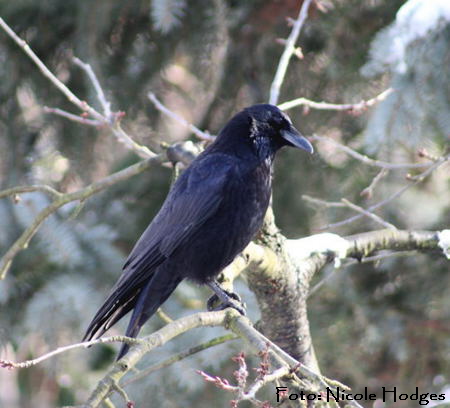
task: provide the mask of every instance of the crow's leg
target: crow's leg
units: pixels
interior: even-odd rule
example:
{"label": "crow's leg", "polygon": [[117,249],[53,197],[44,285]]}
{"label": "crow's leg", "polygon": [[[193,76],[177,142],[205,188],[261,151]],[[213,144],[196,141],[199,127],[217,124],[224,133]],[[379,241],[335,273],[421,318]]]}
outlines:
{"label": "crow's leg", "polygon": [[[224,289],[215,281],[211,281],[206,284],[216,293],[207,301],[207,310],[212,311],[222,310],[228,307],[234,308],[241,314],[245,316],[245,304],[241,300],[240,296],[232,292],[228,291]],[[221,303],[217,307],[215,305],[219,299]]]}

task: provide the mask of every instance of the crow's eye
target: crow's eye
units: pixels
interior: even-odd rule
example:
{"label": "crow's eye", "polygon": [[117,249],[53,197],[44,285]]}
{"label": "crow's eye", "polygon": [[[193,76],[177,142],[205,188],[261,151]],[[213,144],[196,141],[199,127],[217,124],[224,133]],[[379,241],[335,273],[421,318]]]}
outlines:
{"label": "crow's eye", "polygon": [[276,129],[280,129],[284,127],[284,122],[285,122],[283,118],[279,117],[274,117],[269,120],[269,124],[272,125],[270,126]]}
{"label": "crow's eye", "polygon": [[290,125],[288,121],[283,117],[274,117],[269,120],[269,124],[274,128],[278,130],[279,129],[285,129],[290,127]]}

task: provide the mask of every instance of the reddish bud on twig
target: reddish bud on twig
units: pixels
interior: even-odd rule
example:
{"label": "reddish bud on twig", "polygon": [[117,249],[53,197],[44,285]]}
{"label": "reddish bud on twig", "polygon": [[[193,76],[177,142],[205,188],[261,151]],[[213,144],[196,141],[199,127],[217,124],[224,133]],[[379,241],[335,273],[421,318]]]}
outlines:
{"label": "reddish bud on twig", "polygon": [[221,378],[217,376],[212,376],[200,370],[196,370],[197,373],[201,375],[204,379],[205,381],[214,383],[217,387],[226,390],[230,390],[234,391],[236,387],[231,385],[228,381],[228,380]]}
{"label": "reddish bud on twig", "polygon": [[126,116],[126,112],[122,111],[119,111],[115,113],[115,117],[117,121],[119,121],[125,117]]}
{"label": "reddish bud on twig", "polygon": [[292,27],[295,23],[296,20],[290,17],[286,17],[286,20],[288,27]]}
{"label": "reddish bud on twig", "polygon": [[240,363],[245,363],[245,356],[244,352],[240,352],[239,354],[231,358],[233,362],[234,361],[236,362],[240,365],[242,364]]}
{"label": "reddish bud on twig", "polygon": [[14,366],[12,362],[5,360],[0,360],[0,366],[1,368],[5,368],[10,370],[14,368]]}
{"label": "reddish bud on twig", "polygon": [[314,3],[318,10],[324,13],[327,13],[328,10],[326,6],[319,0],[315,0]]}

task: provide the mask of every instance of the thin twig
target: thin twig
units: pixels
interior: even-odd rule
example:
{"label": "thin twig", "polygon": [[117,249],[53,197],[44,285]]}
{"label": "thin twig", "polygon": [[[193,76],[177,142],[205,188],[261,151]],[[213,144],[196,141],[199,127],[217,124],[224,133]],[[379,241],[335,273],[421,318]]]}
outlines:
{"label": "thin twig", "polygon": [[360,196],[362,196],[368,199],[369,199],[373,196],[373,192],[375,188],[381,180],[381,179],[385,177],[389,172],[387,169],[383,168],[380,171],[374,178],[371,182],[369,186],[365,188],[361,191]]}
{"label": "thin twig", "polygon": [[382,219],[382,218],[375,214],[355,204],[344,198],[340,199],[345,205],[354,210],[382,225],[387,228],[392,229],[397,229],[394,225]]}
{"label": "thin twig", "polygon": [[163,161],[163,156],[155,156],[155,157],[145,160],[139,162],[122,170],[112,174],[81,189],[75,192],[59,195],[55,195],[53,202],[46,207],[37,215],[32,223],[21,235],[3,256],[0,260],[0,280],[4,278],[14,258],[19,252],[27,247],[31,239],[35,234],[40,226],[51,214],[55,212],[64,205],[70,202],[84,200],[93,195],[111,186],[116,183],[127,179],[144,171],[154,163],[159,163]]}
{"label": "thin twig", "polygon": [[66,96],[68,100],[74,104],[81,110],[89,113],[91,116],[100,121],[104,120],[103,116],[85,102],[81,100],[65,85],[53,74],[39,58],[24,40],[19,37],[4,20],[0,16],[0,27],[15,41],[37,66],[43,74],[47,78]]}
{"label": "thin twig", "polygon": [[275,105],[277,104],[279,97],[280,89],[285,77],[286,72],[291,58],[296,50],[295,44],[299,36],[302,27],[308,15],[308,9],[312,0],[304,0],[300,9],[298,16],[293,25],[292,30],[288,38],[287,38],[285,47],[277,68],[270,90],[269,103]]}
{"label": "thin twig", "polygon": [[126,381],[122,384],[124,387],[145,377],[156,371],[171,365],[188,357],[195,354],[210,348],[238,338],[235,334],[228,334],[223,336],[215,338],[209,341],[193,347],[174,355],[167,359],[163,361],[144,369],[134,376]]}
{"label": "thin twig", "polygon": [[81,123],[81,124],[90,126],[97,127],[105,125],[104,121],[95,120],[86,118],[82,116],[76,115],[61,109],[44,106],[44,112],[57,115],[65,118],[75,122]]}
{"label": "thin twig", "polygon": [[244,393],[242,400],[244,400],[256,398],[256,394],[262,387],[271,382],[273,382],[287,375],[292,373],[292,368],[285,366],[277,369],[270,374],[268,374],[257,380],[253,384],[248,390],[248,391]]}
{"label": "thin twig", "polygon": [[386,162],[374,159],[372,159],[365,155],[363,155],[350,148],[347,146],[343,145],[331,138],[323,136],[314,135],[309,138],[312,140],[319,141],[323,141],[332,144],[337,148],[342,151],[343,151],[352,157],[370,166],[388,169],[394,169],[417,168],[423,168],[432,166],[434,164],[432,162],[426,163],[398,163],[400,164]]}
{"label": "thin twig", "polygon": [[[45,77],[49,79],[67,98],[71,102],[82,111],[85,112],[101,124],[107,125],[118,140],[128,148],[136,152],[142,159],[151,158],[157,155],[146,147],[134,142],[130,136],[124,132],[120,125],[120,118],[124,115],[120,113],[116,114],[111,114],[109,104],[106,100],[99,84],[98,80],[89,65],[77,59],[74,60],[76,64],[83,68],[88,75],[96,91],[101,104],[105,111],[105,116],[98,112],[85,101],[80,100],[74,93],[53,74],[39,58],[24,40],[23,40],[12,30],[2,18],[0,18],[0,26],[23,50],[38,67]],[[64,115],[61,109],[57,112],[51,112],[75,121],[76,114],[72,117],[67,111]],[[84,123],[97,126],[97,123]],[[77,120],[78,122],[83,123],[83,121]]]}
{"label": "thin twig", "polygon": [[329,202],[309,196],[304,194],[301,197],[303,200],[312,204],[322,206],[328,208],[345,208],[347,207],[344,203],[340,202]]}
{"label": "thin twig", "polygon": [[31,185],[29,186],[19,186],[0,191],[0,199],[5,197],[12,196],[23,193],[34,192],[42,192],[50,195],[55,198],[60,198],[64,194],[47,185]]}
{"label": "thin twig", "polygon": [[[131,401],[126,392],[117,382],[114,382],[112,386],[112,389],[118,393],[123,399],[127,407],[129,407],[131,402]],[[132,406],[134,406],[133,404]]]}
{"label": "thin twig", "polygon": [[[414,178],[413,183],[407,185],[402,188],[385,199],[367,208],[367,211],[372,212],[377,209],[383,206],[397,198],[410,188],[420,183],[421,182],[432,173],[439,167],[444,164],[450,160],[450,154],[442,157],[437,161],[431,165],[423,172],[419,175]],[[329,224],[323,227],[319,228],[319,230],[323,230],[330,229],[342,226],[350,223],[360,219],[364,215],[357,215],[335,223]]]}
{"label": "thin twig", "polygon": [[156,313],[161,320],[165,323],[169,323],[173,322],[173,319],[161,308],[163,307],[159,307],[156,312]]}
{"label": "thin twig", "polygon": [[277,106],[281,110],[288,110],[294,107],[299,106],[305,106],[312,109],[321,110],[349,111],[355,113],[359,113],[376,104],[383,100],[390,94],[394,91],[392,88],[388,88],[388,89],[382,92],[378,95],[368,100],[363,100],[357,103],[349,104],[337,104],[325,102],[317,102],[304,98],[299,98],[289,101],[283,103]]}
{"label": "thin twig", "polygon": [[112,120],[111,115],[110,102],[106,98],[104,94],[103,90],[95,73],[92,68],[89,64],[82,61],[77,57],[73,57],[73,62],[85,71],[89,78],[96,92],[99,101],[102,107],[104,116],[111,122]]}
{"label": "thin twig", "polygon": [[210,141],[215,140],[215,136],[201,130],[192,124],[187,121],[179,115],[169,109],[160,102],[156,97],[154,93],[150,92],[147,96],[157,109],[164,114],[179,123],[186,127],[201,140]]}
{"label": "thin twig", "polygon": [[120,122],[116,120],[110,127],[113,133],[116,137],[119,142],[123,144],[129,149],[133,151],[140,157],[144,159],[154,158],[158,155],[145,146],[141,145],[137,143],[124,131],[120,125]]}
{"label": "thin twig", "polygon": [[14,362],[6,360],[0,360],[0,367],[9,369],[18,368],[18,369],[27,368],[34,366],[48,359],[65,352],[75,349],[82,348],[86,348],[94,345],[101,344],[107,344],[119,342],[126,343],[130,345],[141,344],[144,342],[139,339],[123,336],[109,336],[111,337],[100,338],[93,340],[85,342],[72,344],[67,346],[60,347],[56,349],[37,358],[29,360],[22,362]]}

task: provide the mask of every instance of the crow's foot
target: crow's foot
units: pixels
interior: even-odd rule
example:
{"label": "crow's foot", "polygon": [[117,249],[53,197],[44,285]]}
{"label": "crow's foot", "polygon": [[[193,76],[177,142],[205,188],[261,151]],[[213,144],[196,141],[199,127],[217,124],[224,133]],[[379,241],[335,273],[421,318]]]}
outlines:
{"label": "crow's foot", "polygon": [[216,282],[212,281],[207,285],[216,293],[208,299],[207,304],[207,309],[210,311],[216,311],[223,310],[229,307],[233,308],[238,311],[241,315],[246,316],[245,305],[242,301],[239,295],[233,292],[228,291],[224,289]]}

